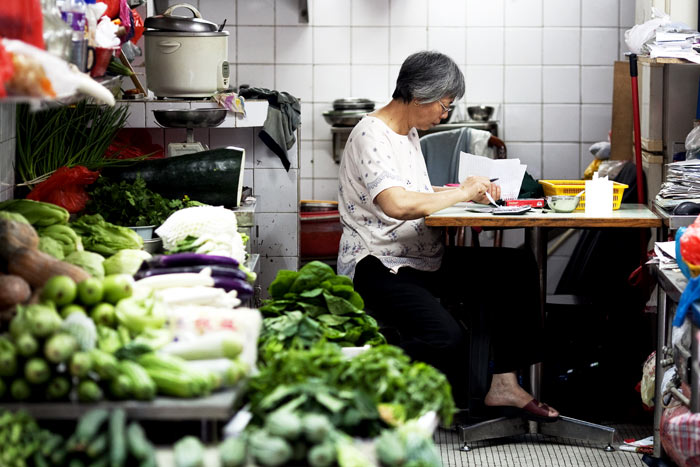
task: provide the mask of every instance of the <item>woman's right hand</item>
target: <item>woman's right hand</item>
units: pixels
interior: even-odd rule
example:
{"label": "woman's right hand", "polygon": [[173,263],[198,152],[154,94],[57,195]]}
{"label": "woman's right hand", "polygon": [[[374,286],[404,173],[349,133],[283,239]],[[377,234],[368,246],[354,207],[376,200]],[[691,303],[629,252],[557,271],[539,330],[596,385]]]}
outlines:
{"label": "woman's right hand", "polygon": [[480,201],[485,198],[484,194],[491,189],[491,182],[487,177],[479,176],[470,176],[463,181],[460,188],[465,191],[466,197],[465,201]]}

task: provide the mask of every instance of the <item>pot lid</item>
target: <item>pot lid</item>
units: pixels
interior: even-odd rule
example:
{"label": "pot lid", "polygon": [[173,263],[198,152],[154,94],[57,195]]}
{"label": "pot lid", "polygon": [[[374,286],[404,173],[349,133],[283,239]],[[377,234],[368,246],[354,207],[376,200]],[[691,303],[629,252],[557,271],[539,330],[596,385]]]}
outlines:
{"label": "pot lid", "polygon": [[333,101],[333,110],[373,110],[375,105],[373,101],[369,99],[363,98],[345,98],[341,99],[337,99]]}
{"label": "pot lid", "polygon": [[[220,28],[215,23],[202,19],[200,12],[192,5],[185,3],[179,3],[168,8],[163,15],[157,15],[146,18],[144,25],[146,28],[177,32],[215,32]],[[171,13],[178,8],[187,8],[193,13],[193,17],[176,16]]]}

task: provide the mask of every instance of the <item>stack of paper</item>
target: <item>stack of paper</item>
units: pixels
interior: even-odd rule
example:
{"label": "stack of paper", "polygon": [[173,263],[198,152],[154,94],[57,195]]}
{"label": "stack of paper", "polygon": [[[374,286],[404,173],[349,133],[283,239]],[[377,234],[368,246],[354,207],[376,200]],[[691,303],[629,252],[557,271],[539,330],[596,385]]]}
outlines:
{"label": "stack of paper", "polygon": [[472,176],[483,176],[491,179],[498,178],[497,184],[501,186],[501,199],[506,200],[517,199],[519,194],[523,179],[527,166],[520,163],[520,159],[491,159],[487,157],[461,152],[459,164],[459,180],[462,181],[466,178]]}
{"label": "stack of paper", "polygon": [[666,165],[667,169],[666,182],[663,183],[659,192],[656,198],[656,202],[659,206],[667,209],[671,209],[682,202],[687,201],[700,202],[700,160],[695,160],[675,162]]}
{"label": "stack of paper", "polygon": [[677,269],[678,267],[675,257],[675,241],[669,241],[667,242],[656,242],[654,248],[656,261],[654,262],[659,264],[659,269]]}

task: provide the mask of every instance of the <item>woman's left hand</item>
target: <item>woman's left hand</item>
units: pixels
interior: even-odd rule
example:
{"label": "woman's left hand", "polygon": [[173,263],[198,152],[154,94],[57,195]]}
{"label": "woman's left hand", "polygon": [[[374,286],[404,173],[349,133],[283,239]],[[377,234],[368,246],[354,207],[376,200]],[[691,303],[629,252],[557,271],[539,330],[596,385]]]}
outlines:
{"label": "woman's left hand", "polygon": [[[498,184],[491,183],[488,191],[489,193],[495,201],[499,200],[501,196],[501,188]],[[490,204],[490,202],[484,193],[479,196],[473,200],[476,202],[482,204]]]}

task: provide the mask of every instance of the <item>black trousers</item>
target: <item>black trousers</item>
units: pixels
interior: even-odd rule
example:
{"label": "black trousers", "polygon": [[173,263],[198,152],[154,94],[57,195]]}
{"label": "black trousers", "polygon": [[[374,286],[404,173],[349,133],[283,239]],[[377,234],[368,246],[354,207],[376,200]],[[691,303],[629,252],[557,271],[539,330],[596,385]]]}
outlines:
{"label": "black trousers", "polygon": [[[542,360],[543,325],[540,314],[538,270],[533,256],[529,251],[507,248],[487,248],[447,247],[440,270],[433,272],[426,272],[407,267],[400,268],[395,275],[375,257],[369,255],[357,264],[354,280],[355,289],[363,297],[367,311],[385,326],[396,329],[400,335],[400,347],[413,359],[423,361],[437,368],[445,374],[453,388],[453,394],[458,405],[468,397],[466,384],[469,371],[468,341],[465,331],[456,318],[469,320],[458,313],[482,313],[491,344],[491,358],[494,373],[505,373],[514,371]],[[456,316],[445,308],[444,303],[459,303]]]}

